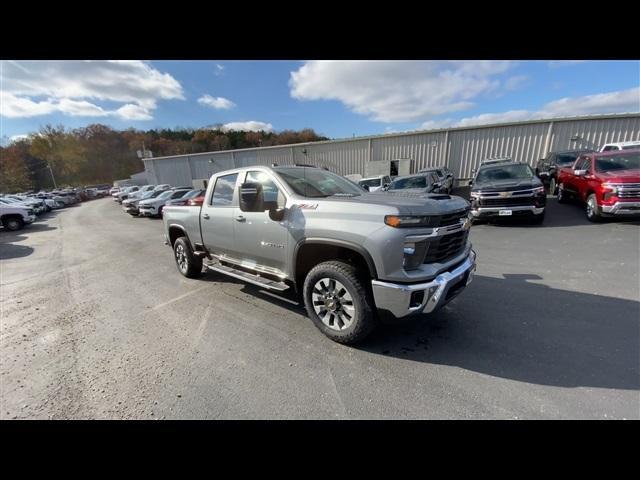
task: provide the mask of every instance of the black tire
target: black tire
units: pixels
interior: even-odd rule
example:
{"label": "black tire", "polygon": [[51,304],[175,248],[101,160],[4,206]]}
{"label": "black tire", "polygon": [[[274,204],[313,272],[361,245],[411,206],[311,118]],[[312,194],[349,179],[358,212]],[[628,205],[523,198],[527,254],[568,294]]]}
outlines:
{"label": "black tire", "polygon": [[173,247],[176,264],[178,269],[182,275],[188,278],[196,278],[202,275],[202,259],[195,256],[187,237],[180,237],[175,240]]}
{"label": "black tire", "polygon": [[546,211],[538,215],[534,215],[532,222],[533,224],[537,224],[538,225],[543,223],[544,221]]}
{"label": "black tire", "polygon": [[[348,345],[360,342],[372,332],[376,325],[377,321],[374,309],[372,308],[374,304],[371,292],[365,280],[359,277],[354,266],[340,261],[328,261],[316,265],[307,275],[304,282],[303,295],[305,306],[308,314],[315,326],[333,341]],[[354,311],[349,320],[349,325],[340,330],[327,326],[315,311],[312,296],[317,283],[326,279],[337,281],[344,286],[347,295],[351,298],[349,306],[353,307]],[[334,321],[334,325],[339,325],[337,317]],[[333,314],[326,312],[325,317],[329,315],[333,318]]]}
{"label": "black tire", "polygon": [[557,196],[558,203],[559,203],[563,204],[568,202],[568,196],[564,189],[562,184],[561,183],[558,187]]}
{"label": "black tire", "polygon": [[553,177],[552,177],[549,184],[549,194],[553,195],[557,195],[558,188],[557,185],[556,179]]}
{"label": "black tire", "polygon": [[13,231],[21,230],[24,226],[24,222],[22,218],[18,216],[10,216],[2,219],[2,223],[4,227],[8,230]]}
{"label": "black tire", "polygon": [[598,206],[597,199],[595,194],[590,194],[587,199],[585,206],[585,213],[588,220],[594,223],[598,223],[598,222],[602,221],[602,216],[600,211],[600,207]]}

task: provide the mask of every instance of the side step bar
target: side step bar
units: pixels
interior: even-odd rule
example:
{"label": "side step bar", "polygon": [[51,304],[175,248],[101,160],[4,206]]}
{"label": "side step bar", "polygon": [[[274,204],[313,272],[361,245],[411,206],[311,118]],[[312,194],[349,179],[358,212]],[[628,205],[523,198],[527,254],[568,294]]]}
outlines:
{"label": "side step bar", "polygon": [[283,282],[277,282],[261,276],[253,274],[217,263],[204,263],[205,267],[213,271],[221,273],[247,282],[264,288],[269,290],[282,291],[289,289],[289,285]]}

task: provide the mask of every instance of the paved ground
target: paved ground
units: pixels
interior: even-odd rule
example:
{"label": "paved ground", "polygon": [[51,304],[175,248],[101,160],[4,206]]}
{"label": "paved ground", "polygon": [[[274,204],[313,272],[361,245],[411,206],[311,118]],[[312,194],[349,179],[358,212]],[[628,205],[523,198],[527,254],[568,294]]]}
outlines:
{"label": "paved ground", "polygon": [[383,328],[358,349],[338,345],[325,338],[304,315],[302,308],[290,299],[276,297],[251,286],[209,273],[201,280],[187,280],[177,273],[170,249],[162,244],[161,221],[127,216],[111,199],[100,199],[54,213],[18,233],[0,232],[1,380],[1,419],[24,418],[454,418],[640,418],[640,258],[640,222],[589,224],[578,207],[550,204],[545,225],[474,225],[471,237],[479,256],[478,274],[468,289],[441,312],[401,326]]}

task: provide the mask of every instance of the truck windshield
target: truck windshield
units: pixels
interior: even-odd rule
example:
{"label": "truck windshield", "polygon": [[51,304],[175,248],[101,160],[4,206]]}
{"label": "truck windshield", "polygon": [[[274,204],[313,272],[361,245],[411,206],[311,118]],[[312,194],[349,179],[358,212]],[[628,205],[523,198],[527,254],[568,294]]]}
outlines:
{"label": "truck windshield", "polygon": [[377,187],[381,186],[381,179],[378,178],[376,179],[360,180],[358,183],[360,186]]}
{"label": "truck windshield", "polygon": [[389,190],[412,189],[415,188],[427,188],[427,180],[425,176],[420,176],[418,177],[412,177],[397,179],[393,181],[389,187]]}
{"label": "truck windshield", "polygon": [[350,196],[361,195],[363,192],[358,186],[345,178],[331,172],[315,168],[296,167],[298,168],[278,168],[275,170],[282,180],[297,194],[306,197],[314,198],[321,197],[326,197],[334,195],[346,195]]}
{"label": "truck windshield", "polygon": [[636,169],[640,169],[640,154],[628,154],[626,155],[619,155],[608,157],[596,158],[596,170],[599,172],[604,172],[620,170]]}
{"label": "truck windshield", "polygon": [[528,165],[520,164],[514,165],[503,165],[494,167],[484,168],[479,171],[476,181],[479,183],[482,182],[486,182],[516,179],[530,179],[534,177],[533,171],[531,169]]}
{"label": "truck windshield", "polygon": [[575,162],[576,158],[580,154],[577,153],[573,154],[560,154],[556,156],[556,160],[557,164],[562,166],[571,165]]}

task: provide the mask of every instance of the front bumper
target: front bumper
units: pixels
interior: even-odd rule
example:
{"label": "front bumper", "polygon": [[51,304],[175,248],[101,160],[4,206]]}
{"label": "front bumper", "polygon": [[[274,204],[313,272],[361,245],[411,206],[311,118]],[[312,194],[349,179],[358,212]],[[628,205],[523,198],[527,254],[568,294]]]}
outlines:
{"label": "front bumper", "polygon": [[515,206],[511,207],[507,206],[495,207],[479,207],[471,210],[471,214],[476,218],[494,216],[499,216],[499,212],[502,210],[510,210],[515,213],[516,211],[519,214],[529,214],[538,215],[543,213],[546,207],[538,207],[531,205],[529,206]]}
{"label": "front bumper", "polygon": [[141,216],[153,216],[157,214],[154,207],[139,207],[138,210],[138,214]]}
{"label": "front bumper", "polygon": [[602,213],[610,215],[640,215],[640,202],[635,201],[633,202],[623,202],[619,201],[611,205],[602,205],[601,208]]}
{"label": "front bumper", "polygon": [[23,220],[25,224],[29,224],[34,222],[36,220],[36,216],[34,215],[26,215],[28,216],[23,216]]}
{"label": "front bumper", "polygon": [[[430,313],[442,307],[460,293],[471,281],[476,268],[476,252],[470,249],[469,255],[460,265],[451,271],[441,273],[430,282],[415,284],[401,284],[372,280],[372,286],[376,307],[382,311],[387,311],[397,318],[403,317],[421,312]],[[419,296],[422,291],[421,301],[412,303],[412,297]]]}
{"label": "front bumper", "polygon": [[123,206],[123,211],[130,214],[139,214],[139,210],[137,206],[127,205],[125,206]]}

